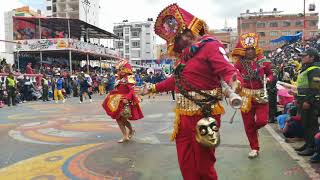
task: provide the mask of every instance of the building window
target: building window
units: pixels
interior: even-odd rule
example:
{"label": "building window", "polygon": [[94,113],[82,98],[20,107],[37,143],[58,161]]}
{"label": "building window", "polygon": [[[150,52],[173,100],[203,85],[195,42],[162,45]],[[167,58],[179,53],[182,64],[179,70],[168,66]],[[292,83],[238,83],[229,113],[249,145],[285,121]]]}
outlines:
{"label": "building window", "polygon": [[291,35],[291,32],[289,31],[284,31],[283,30],[282,35],[287,36]]}
{"label": "building window", "polygon": [[140,46],[140,42],[138,41],[133,41],[132,44],[132,48],[139,48]]}
{"label": "building window", "polygon": [[129,28],[125,28],[125,34],[129,34]]}
{"label": "building window", "polygon": [[150,32],[147,32],[146,35],[150,35]]}
{"label": "building window", "polygon": [[289,21],[283,21],[282,24],[283,27],[287,27],[291,26],[291,22]]}
{"label": "building window", "polygon": [[278,27],[278,23],[276,22],[270,22],[270,27]]}
{"label": "building window", "polygon": [[310,20],[309,22],[309,26],[317,26],[318,24],[318,20]]}
{"label": "building window", "polygon": [[129,36],[125,36],[125,43],[128,44],[129,42]]}
{"label": "building window", "polygon": [[136,51],[138,50],[134,51],[131,51],[131,57],[134,58],[140,58],[140,51]]}
{"label": "building window", "polygon": [[265,22],[258,22],[257,24],[257,28],[265,28],[266,25]]}
{"label": "building window", "polygon": [[120,40],[117,44],[117,48],[123,48],[123,42],[121,41]]}
{"label": "building window", "polygon": [[149,25],[145,25],[146,28],[149,28],[151,26]]}
{"label": "building window", "polygon": [[46,6],[48,7],[45,9],[50,10],[53,8],[51,6]]}
{"label": "building window", "polygon": [[269,44],[271,45],[269,46],[274,46],[278,43],[275,43],[270,40]]}
{"label": "building window", "polygon": [[312,31],[314,32],[310,32],[310,36],[312,36],[312,37],[317,35],[319,33],[316,31]]}
{"label": "building window", "polygon": [[57,6],[53,5],[53,12],[56,12],[56,7]]}
{"label": "building window", "polygon": [[265,32],[258,32],[259,36],[261,37],[265,37]]}
{"label": "building window", "polygon": [[135,38],[139,37],[139,32],[135,31],[132,32],[132,37]]}
{"label": "building window", "polygon": [[243,23],[241,26],[242,29],[248,29],[250,25],[248,24],[250,23]]}
{"label": "building window", "polygon": [[265,46],[266,42],[265,44],[265,41],[259,41],[259,46]]}
{"label": "building window", "polygon": [[278,32],[276,31],[271,31],[270,34],[270,36],[278,36]]}
{"label": "building window", "polygon": [[129,45],[125,45],[125,52],[128,53],[129,53]]}
{"label": "building window", "polygon": [[125,58],[128,59],[131,57],[129,55],[125,55]]}
{"label": "building window", "polygon": [[299,20],[295,22],[295,25],[299,27],[303,26],[303,21],[301,20]]}

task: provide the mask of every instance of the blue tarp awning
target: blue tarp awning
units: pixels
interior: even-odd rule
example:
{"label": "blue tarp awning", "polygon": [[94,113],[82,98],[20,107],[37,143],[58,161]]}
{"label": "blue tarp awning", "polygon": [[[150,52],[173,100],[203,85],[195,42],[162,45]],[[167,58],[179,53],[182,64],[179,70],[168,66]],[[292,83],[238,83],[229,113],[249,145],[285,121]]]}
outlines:
{"label": "blue tarp awning", "polygon": [[281,36],[281,37],[270,41],[270,42],[275,43],[285,41],[289,42],[293,42],[298,40],[302,38],[302,32],[297,33],[296,35],[288,36]]}

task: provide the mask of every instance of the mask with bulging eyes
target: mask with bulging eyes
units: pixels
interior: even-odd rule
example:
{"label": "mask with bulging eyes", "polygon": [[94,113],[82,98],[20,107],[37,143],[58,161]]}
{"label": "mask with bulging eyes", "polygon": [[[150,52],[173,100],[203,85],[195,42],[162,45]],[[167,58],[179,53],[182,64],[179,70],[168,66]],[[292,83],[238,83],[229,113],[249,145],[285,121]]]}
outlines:
{"label": "mask with bulging eyes", "polygon": [[197,123],[196,132],[196,141],[202,145],[209,148],[213,148],[217,147],[220,143],[220,137],[219,128],[218,128],[216,119],[210,117],[208,118],[204,118],[200,119]]}

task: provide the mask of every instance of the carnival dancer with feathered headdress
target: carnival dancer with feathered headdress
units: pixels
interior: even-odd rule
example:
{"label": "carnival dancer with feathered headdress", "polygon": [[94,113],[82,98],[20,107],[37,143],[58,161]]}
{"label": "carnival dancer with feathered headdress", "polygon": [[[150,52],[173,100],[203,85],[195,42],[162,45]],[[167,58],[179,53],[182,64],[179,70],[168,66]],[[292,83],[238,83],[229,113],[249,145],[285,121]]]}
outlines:
{"label": "carnival dancer with feathered headdress", "polygon": [[259,155],[259,151],[258,130],[263,127],[268,123],[269,108],[268,99],[267,84],[273,81],[273,74],[271,61],[263,56],[263,50],[258,47],[258,38],[257,34],[253,33],[248,33],[240,36],[239,42],[234,50],[233,49],[232,55],[236,60],[235,66],[239,71],[243,79],[242,87],[240,94],[242,97],[243,103],[241,109],[243,121],[246,133],[250,144],[251,150],[248,157],[253,159]]}
{"label": "carnival dancer with feathered headdress", "polygon": [[117,71],[118,75],[115,85],[115,89],[109,92],[103,104],[103,108],[104,108],[106,112],[111,118],[116,120],[121,131],[123,136],[118,142],[121,143],[125,142],[131,139],[135,132],[131,124],[128,120],[138,120],[144,118],[139,104],[139,101],[135,94],[134,89],[135,81],[131,65],[129,64],[127,60],[121,60],[116,66]]}
{"label": "carnival dancer with feathered headdress", "polygon": [[220,140],[219,135],[220,117],[224,110],[220,102],[222,95],[221,80],[231,84],[236,77],[237,71],[229,61],[223,46],[216,38],[207,34],[208,29],[206,24],[203,20],[199,19],[180,7],[176,4],[172,4],[164,9],[159,15],[155,23],[155,33],[166,40],[169,54],[178,58],[179,60],[176,64],[174,75],[167,79],[161,82],[144,89],[144,94],[172,91],[177,92],[176,106],[175,110],[176,116],[172,138],[176,143],[179,164],[182,175],[185,180],[198,180],[202,179],[211,180],[217,180],[217,175],[214,166],[216,160],[215,155],[215,149],[218,145]]}

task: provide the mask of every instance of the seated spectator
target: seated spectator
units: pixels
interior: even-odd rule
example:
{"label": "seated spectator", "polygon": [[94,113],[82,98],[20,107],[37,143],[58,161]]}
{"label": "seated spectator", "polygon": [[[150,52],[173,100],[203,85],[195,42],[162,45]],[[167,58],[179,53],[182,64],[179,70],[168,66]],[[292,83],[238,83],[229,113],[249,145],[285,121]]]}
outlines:
{"label": "seated spectator", "polygon": [[286,104],[286,105],[284,109],[283,114],[280,115],[276,118],[278,123],[279,129],[282,129],[280,130],[284,129],[286,121],[288,120],[289,116],[289,111],[292,106],[294,106],[293,103],[290,103]]}
{"label": "seated spectator", "polygon": [[297,116],[297,107],[293,107],[289,110],[290,116],[286,122],[284,127],[282,130],[284,137],[285,135],[286,141],[286,142],[290,142],[299,141],[303,140],[304,135],[303,130],[303,128],[300,116]]}

